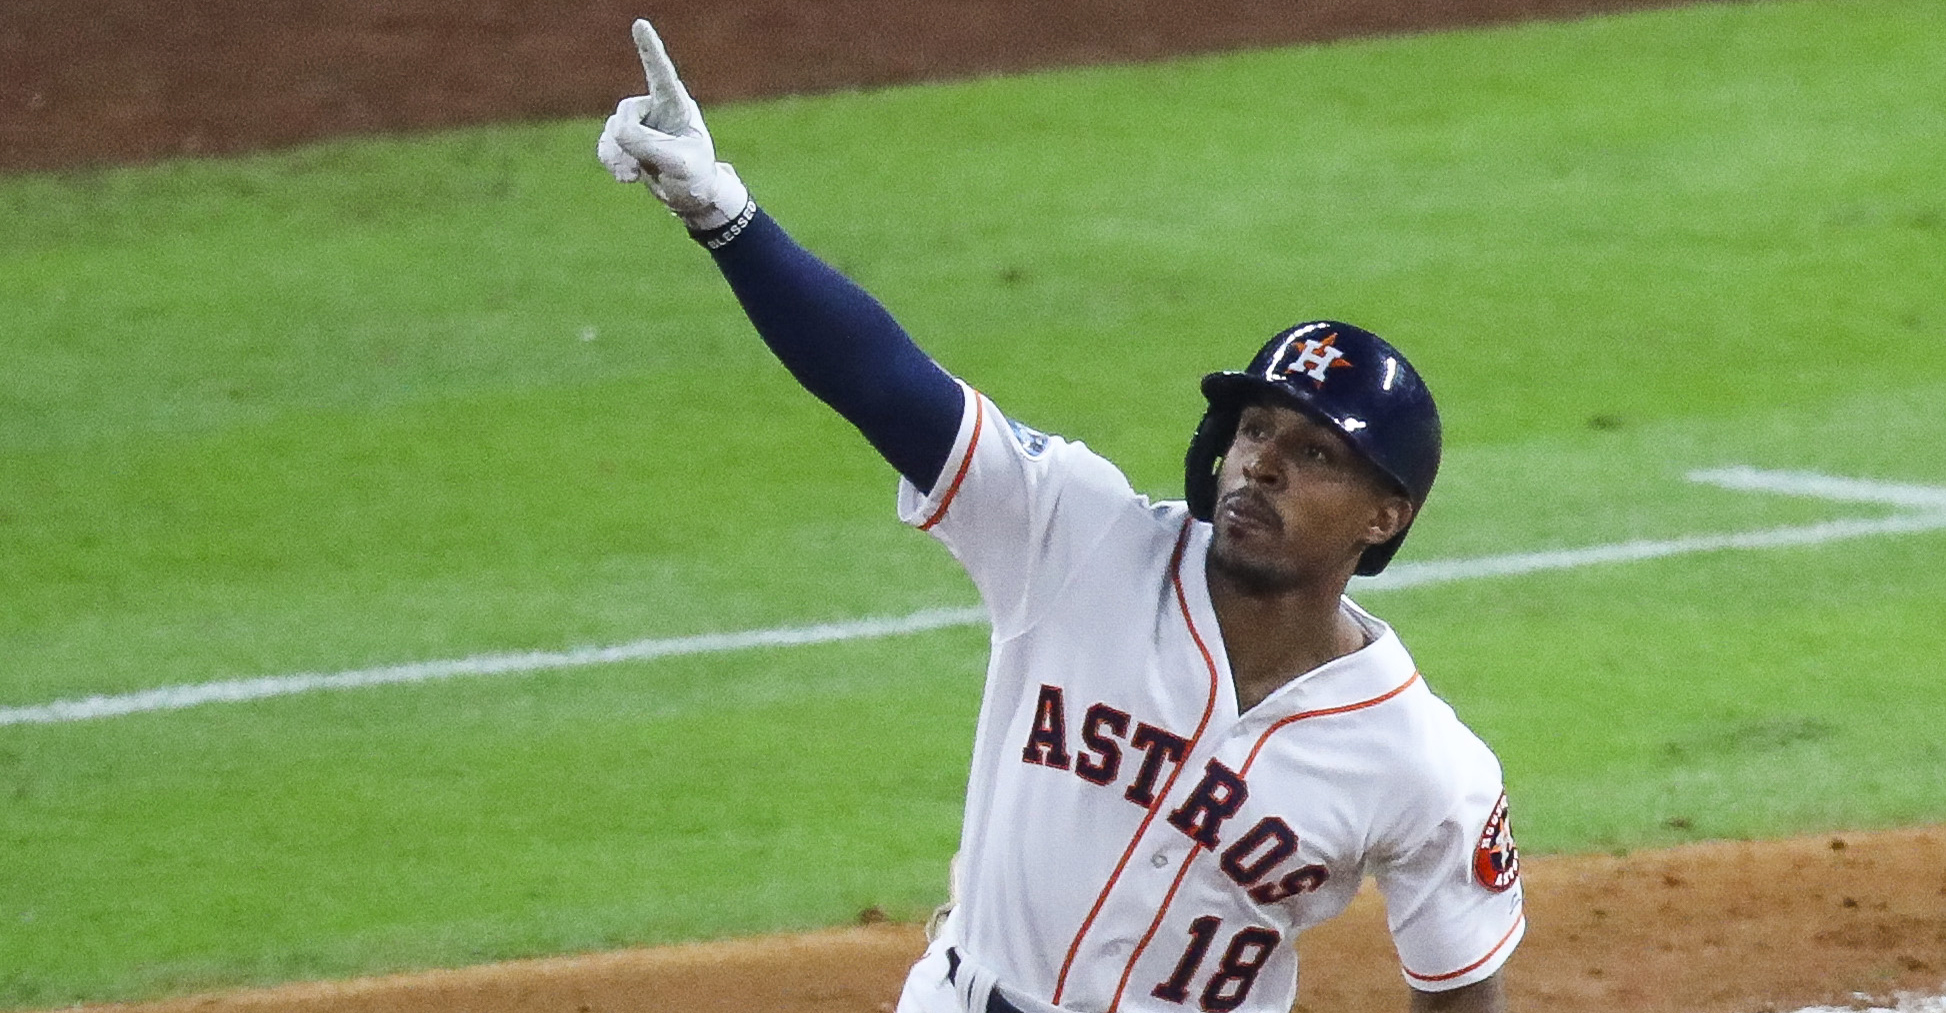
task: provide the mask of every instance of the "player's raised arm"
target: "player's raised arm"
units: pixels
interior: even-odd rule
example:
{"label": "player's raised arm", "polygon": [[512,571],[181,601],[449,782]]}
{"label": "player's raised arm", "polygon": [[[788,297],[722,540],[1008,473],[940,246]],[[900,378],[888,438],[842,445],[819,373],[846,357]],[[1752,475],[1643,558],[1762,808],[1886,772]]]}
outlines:
{"label": "player's raised arm", "polygon": [[657,33],[646,20],[636,20],[633,31],[650,93],[622,100],[602,132],[596,155],[620,182],[642,181],[712,254],[761,337],[801,384],[848,419],[900,473],[921,490],[931,489],[955,441],[964,405],[961,386],[917,347],[884,308],[858,286],[799,246],[755,204],[733,167],[718,160],[699,108],[681,81]]}

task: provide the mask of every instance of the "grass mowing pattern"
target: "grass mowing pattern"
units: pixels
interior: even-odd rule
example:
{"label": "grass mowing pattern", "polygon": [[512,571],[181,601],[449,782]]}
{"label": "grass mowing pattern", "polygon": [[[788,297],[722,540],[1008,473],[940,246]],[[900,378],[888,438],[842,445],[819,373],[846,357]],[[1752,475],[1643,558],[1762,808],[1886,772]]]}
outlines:
{"label": "grass mowing pattern", "polygon": [[[1946,11],[1926,2],[1757,3],[712,109],[720,145],[786,225],[885,299],[929,349],[1025,420],[1089,440],[1155,493],[1174,493],[1200,371],[1236,364],[1263,335],[1302,315],[1345,316],[1403,341],[1443,396],[1452,453],[1408,556],[1434,558],[1807,522],[1875,510],[1689,487],[1687,468],[1736,462],[1946,485],[1946,175],[1933,150],[1946,125]],[[945,554],[891,521],[888,470],[768,360],[704,258],[636,192],[607,183],[590,158],[594,121],[323,145],[289,154],[0,182],[0,325],[11,351],[0,407],[0,703],[177,683],[892,613],[971,598]],[[22,1006],[841,922],[871,903],[913,917],[936,900],[953,840],[984,644],[975,630],[898,639],[0,731],[0,1003]],[[1711,557],[1374,595],[1429,674],[1505,759],[1529,849],[1566,850],[1944,818],[1941,535]]]}

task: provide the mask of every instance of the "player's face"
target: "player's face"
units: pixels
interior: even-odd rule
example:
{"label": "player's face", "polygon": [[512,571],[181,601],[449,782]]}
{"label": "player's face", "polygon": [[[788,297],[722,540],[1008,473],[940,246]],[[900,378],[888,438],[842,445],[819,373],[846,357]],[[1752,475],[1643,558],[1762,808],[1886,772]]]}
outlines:
{"label": "player's face", "polygon": [[1210,565],[1248,587],[1271,592],[1349,576],[1366,547],[1387,541],[1411,519],[1411,504],[1333,429],[1290,407],[1257,403],[1242,410],[1236,435],[1219,468]]}

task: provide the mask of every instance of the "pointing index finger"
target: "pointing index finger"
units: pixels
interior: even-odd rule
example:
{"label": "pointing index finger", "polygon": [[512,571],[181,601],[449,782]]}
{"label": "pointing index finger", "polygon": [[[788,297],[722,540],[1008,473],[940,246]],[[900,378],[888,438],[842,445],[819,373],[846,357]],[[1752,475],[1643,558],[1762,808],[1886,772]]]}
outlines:
{"label": "pointing index finger", "polygon": [[687,93],[658,34],[646,19],[636,19],[632,26],[632,34],[637,47],[651,96],[659,103],[678,99]]}

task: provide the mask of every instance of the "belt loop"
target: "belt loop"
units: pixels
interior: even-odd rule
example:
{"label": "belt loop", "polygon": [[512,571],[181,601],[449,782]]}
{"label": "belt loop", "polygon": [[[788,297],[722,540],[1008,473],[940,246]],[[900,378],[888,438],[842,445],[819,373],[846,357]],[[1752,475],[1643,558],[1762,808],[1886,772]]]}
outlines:
{"label": "belt loop", "polygon": [[986,1005],[986,1013],[1024,1013],[1020,1008],[1003,996],[996,984],[988,994]]}

